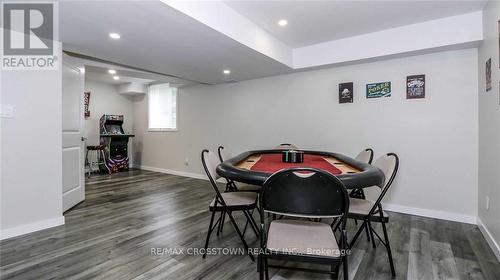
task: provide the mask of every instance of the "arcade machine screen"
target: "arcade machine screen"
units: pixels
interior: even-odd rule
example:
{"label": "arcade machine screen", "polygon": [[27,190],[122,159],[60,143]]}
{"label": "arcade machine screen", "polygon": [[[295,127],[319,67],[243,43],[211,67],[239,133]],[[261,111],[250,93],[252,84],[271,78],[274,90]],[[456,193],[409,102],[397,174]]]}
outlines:
{"label": "arcade machine screen", "polygon": [[112,135],[119,134],[124,134],[123,130],[122,129],[121,125],[117,124],[106,124],[106,129],[109,134],[114,134]]}

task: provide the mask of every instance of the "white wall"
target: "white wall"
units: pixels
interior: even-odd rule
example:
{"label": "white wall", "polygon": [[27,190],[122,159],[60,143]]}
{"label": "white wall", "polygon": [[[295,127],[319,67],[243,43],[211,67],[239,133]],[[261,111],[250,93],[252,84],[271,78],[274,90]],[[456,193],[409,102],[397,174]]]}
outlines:
{"label": "white wall", "polygon": [[90,117],[85,119],[85,137],[88,138],[87,142],[92,145],[95,145],[99,143],[99,125],[100,117],[104,114],[111,114],[124,115],[124,122],[123,127],[126,132],[133,132],[134,115],[133,102],[132,104],[134,98],[130,96],[119,94],[115,86],[111,84],[104,83],[88,79],[85,79],[85,91],[91,91],[90,104]]}
{"label": "white wall", "polygon": [[[114,85],[87,79],[85,81],[85,91],[90,91],[90,117],[85,119],[85,128],[84,130],[85,136],[88,140],[86,141],[87,145],[95,145],[99,144],[99,125],[100,117],[104,114],[109,114],[124,115],[124,122],[123,127],[126,133],[134,133],[134,112],[133,101],[135,97],[119,94],[116,87]],[[134,141],[133,137],[129,142],[129,157],[133,155],[131,150],[132,146],[130,141]]]}
{"label": "white wall", "polygon": [[[478,61],[479,77],[479,187],[478,198],[479,218],[484,226],[482,229],[491,245],[495,248],[498,259],[500,260],[500,161],[500,115],[499,84],[500,80],[499,57],[499,31],[498,22],[500,19],[500,1],[489,1],[484,10],[483,20],[484,40],[479,49]],[[492,58],[492,91],[485,92],[485,63],[488,58]],[[486,208],[486,199],[487,195],[490,199],[490,207],[488,211]]]}
{"label": "white wall", "polygon": [[[353,155],[367,147],[373,147],[377,157],[388,152],[397,152],[401,159],[401,168],[397,179],[387,198],[388,203],[398,205],[399,210],[474,223],[477,212],[477,49],[466,49],[383,61],[293,74],[214,86],[193,86],[179,89],[179,132],[147,132],[147,100],[135,103],[136,156],[136,164],[161,170],[202,174],[200,153],[203,148],[215,149],[220,143],[234,153],[257,148],[267,148],[283,142],[291,142],[303,148],[333,151]],[[426,100],[405,100],[405,75],[426,74]],[[365,95],[365,83],[392,80],[393,96],[389,98],[366,100]],[[354,104],[338,104],[338,83],[353,81],[355,85]],[[189,165],[183,164],[187,158]]]}
{"label": "white wall", "polygon": [[64,224],[64,218],[62,212],[62,164],[61,151],[62,143],[61,102],[62,98],[61,81],[61,73],[60,69],[52,71],[14,70],[1,72],[1,104],[14,106],[14,117],[9,119],[1,118],[1,147],[0,218],[1,239],[57,225]]}

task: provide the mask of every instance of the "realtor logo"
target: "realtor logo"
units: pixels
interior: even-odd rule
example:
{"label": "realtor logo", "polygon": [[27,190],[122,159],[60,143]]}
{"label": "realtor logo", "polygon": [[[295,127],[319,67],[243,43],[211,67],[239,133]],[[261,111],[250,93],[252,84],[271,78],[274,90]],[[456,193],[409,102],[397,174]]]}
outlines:
{"label": "realtor logo", "polygon": [[3,69],[34,69],[39,70],[48,69],[52,70],[57,67],[54,44],[55,37],[54,18],[55,3],[3,3],[2,8],[3,39],[2,66]]}

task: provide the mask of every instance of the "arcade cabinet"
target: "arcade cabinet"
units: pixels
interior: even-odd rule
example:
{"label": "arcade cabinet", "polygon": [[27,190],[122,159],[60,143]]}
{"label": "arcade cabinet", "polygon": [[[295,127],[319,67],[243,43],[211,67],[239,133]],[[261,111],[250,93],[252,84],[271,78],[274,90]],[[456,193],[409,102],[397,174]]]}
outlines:
{"label": "arcade cabinet", "polygon": [[122,126],[124,118],[123,115],[109,115],[105,114],[100,119],[100,144],[105,146],[105,163],[109,170],[113,173],[121,171],[125,171],[129,169],[128,144],[129,138],[136,136],[132,134],[125,134]]}

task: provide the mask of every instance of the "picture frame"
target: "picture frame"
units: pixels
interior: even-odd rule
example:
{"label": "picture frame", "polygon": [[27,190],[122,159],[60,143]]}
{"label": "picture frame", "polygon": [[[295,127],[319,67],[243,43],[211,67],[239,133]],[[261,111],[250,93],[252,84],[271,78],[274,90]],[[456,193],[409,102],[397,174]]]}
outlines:
{"label": "picture frame", "polygon": [[84,117],[86,118],[90,117],[90,109],[89,111],[90,97],[91,93],[89,90],[88,92],[84,92]]}
{"label": "picture frame", "polygon": [[391,95],[391,82],[389,81],[387,82],[381,82],[366,84],[366,97],[367,99],[384,97],[390,97]]}
{"label": "picture frame", "polygon": [[340,104],[345,103],[353,103],[353,82],[348,82],[344,83],[340,83],[339,86],[339,102]]}
{"label": "picture frame", "polygon": [[407,76],[406,81],[406,95],[407,99],[421,99],[425,98],[425,76],[424,74],[421,74],[417,75],[413,75]]}

